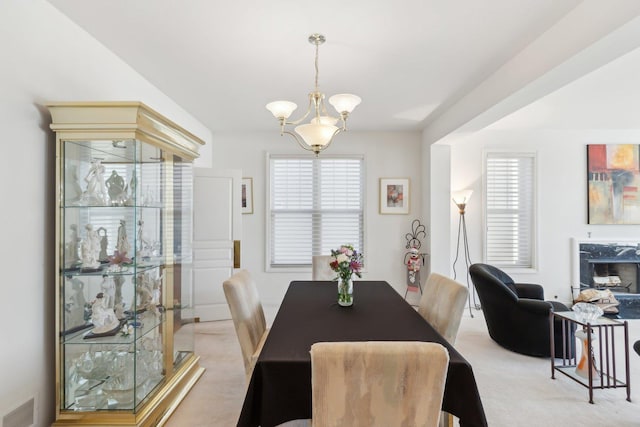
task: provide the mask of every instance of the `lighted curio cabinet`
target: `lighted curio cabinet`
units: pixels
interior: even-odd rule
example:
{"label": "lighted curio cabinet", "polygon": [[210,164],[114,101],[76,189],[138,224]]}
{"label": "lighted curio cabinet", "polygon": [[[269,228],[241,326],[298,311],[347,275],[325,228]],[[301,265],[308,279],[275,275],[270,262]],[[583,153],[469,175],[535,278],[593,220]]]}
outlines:
{"label": "lighted curio cabinet", "polygon": [[69,103],[48,104],[52,119],[51,127],[56,133],[56,357],[56,425],[92,425],[155,426],[163,423],[203,372],[194,351],[194,329],[192,267],[192,216],[193,162],[203,141],[139,102]]}

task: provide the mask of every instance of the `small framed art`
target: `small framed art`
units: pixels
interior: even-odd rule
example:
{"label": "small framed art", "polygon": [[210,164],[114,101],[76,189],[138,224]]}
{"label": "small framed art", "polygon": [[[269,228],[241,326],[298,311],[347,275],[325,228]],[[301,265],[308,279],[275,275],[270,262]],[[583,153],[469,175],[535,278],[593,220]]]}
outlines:
{"label": "small framed art", "polygon": [[380,206],[380,214],[409,214],[410,198],[409,178],[380,178],[380,188],[379,192]]}
{"label": "small framed art", "polygon": [[242,204],[242,214],[253,214],[253,181],[250,177],[248,178],[242,178],[241,198]]}

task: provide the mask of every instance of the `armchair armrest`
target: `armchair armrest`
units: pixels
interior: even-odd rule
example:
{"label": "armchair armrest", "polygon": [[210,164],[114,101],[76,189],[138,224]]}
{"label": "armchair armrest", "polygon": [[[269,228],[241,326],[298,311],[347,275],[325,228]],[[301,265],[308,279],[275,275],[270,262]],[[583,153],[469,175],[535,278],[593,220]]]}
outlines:
{"label": "armchair armrest", "polygon": [[551,303],[544,301],[533,299],[522,298],[517,301],[517,306],[525,311],[533,314],[546,315],[548,316],[550,312],[552,307]]}
{"label": "armchair armrest", "polygon": [[519,298],[523,298],[539,300],[544,300],[544,291],[542,286],[537,284],[521,283],[514,283],[514,287]]}

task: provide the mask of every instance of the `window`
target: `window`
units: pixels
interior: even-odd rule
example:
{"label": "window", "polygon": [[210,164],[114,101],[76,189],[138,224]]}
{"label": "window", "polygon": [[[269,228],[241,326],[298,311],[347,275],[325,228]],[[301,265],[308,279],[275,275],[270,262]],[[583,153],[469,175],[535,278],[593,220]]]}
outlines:
{"label": "window", "polygon": [[488,264],[503,268],[510,268],[533,269],[535,265],[535,154],[531,153],[492,153],[486,153],[485,160],[485,259]]}
{"label": "window", "polygon": [[269,156],[269,194],[270,205],[269,210],[268,267],[274,268],[285,267],[310,267],[313,255],[328,255],[334,249],[345,243],[353,244],[358,251],[363,249],[363,159],[359,157],[327,157],[317,158],[301,157]]}

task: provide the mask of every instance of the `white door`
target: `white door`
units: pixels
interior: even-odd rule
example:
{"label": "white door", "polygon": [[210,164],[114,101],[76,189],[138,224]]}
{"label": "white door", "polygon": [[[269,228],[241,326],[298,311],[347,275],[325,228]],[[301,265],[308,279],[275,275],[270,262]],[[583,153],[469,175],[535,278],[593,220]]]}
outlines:
{"label": "white door", "polygon": [[195,316],[204,321],[230,319],[230,314],[222,287],[222,282],[233,274],[234,264],[234,241],[241,241],[241,186],[242,176],[240,170],[215,171],[207,168],[196,168],[194,186],[194,229],[193,244],[194,256],[193,260]]}

